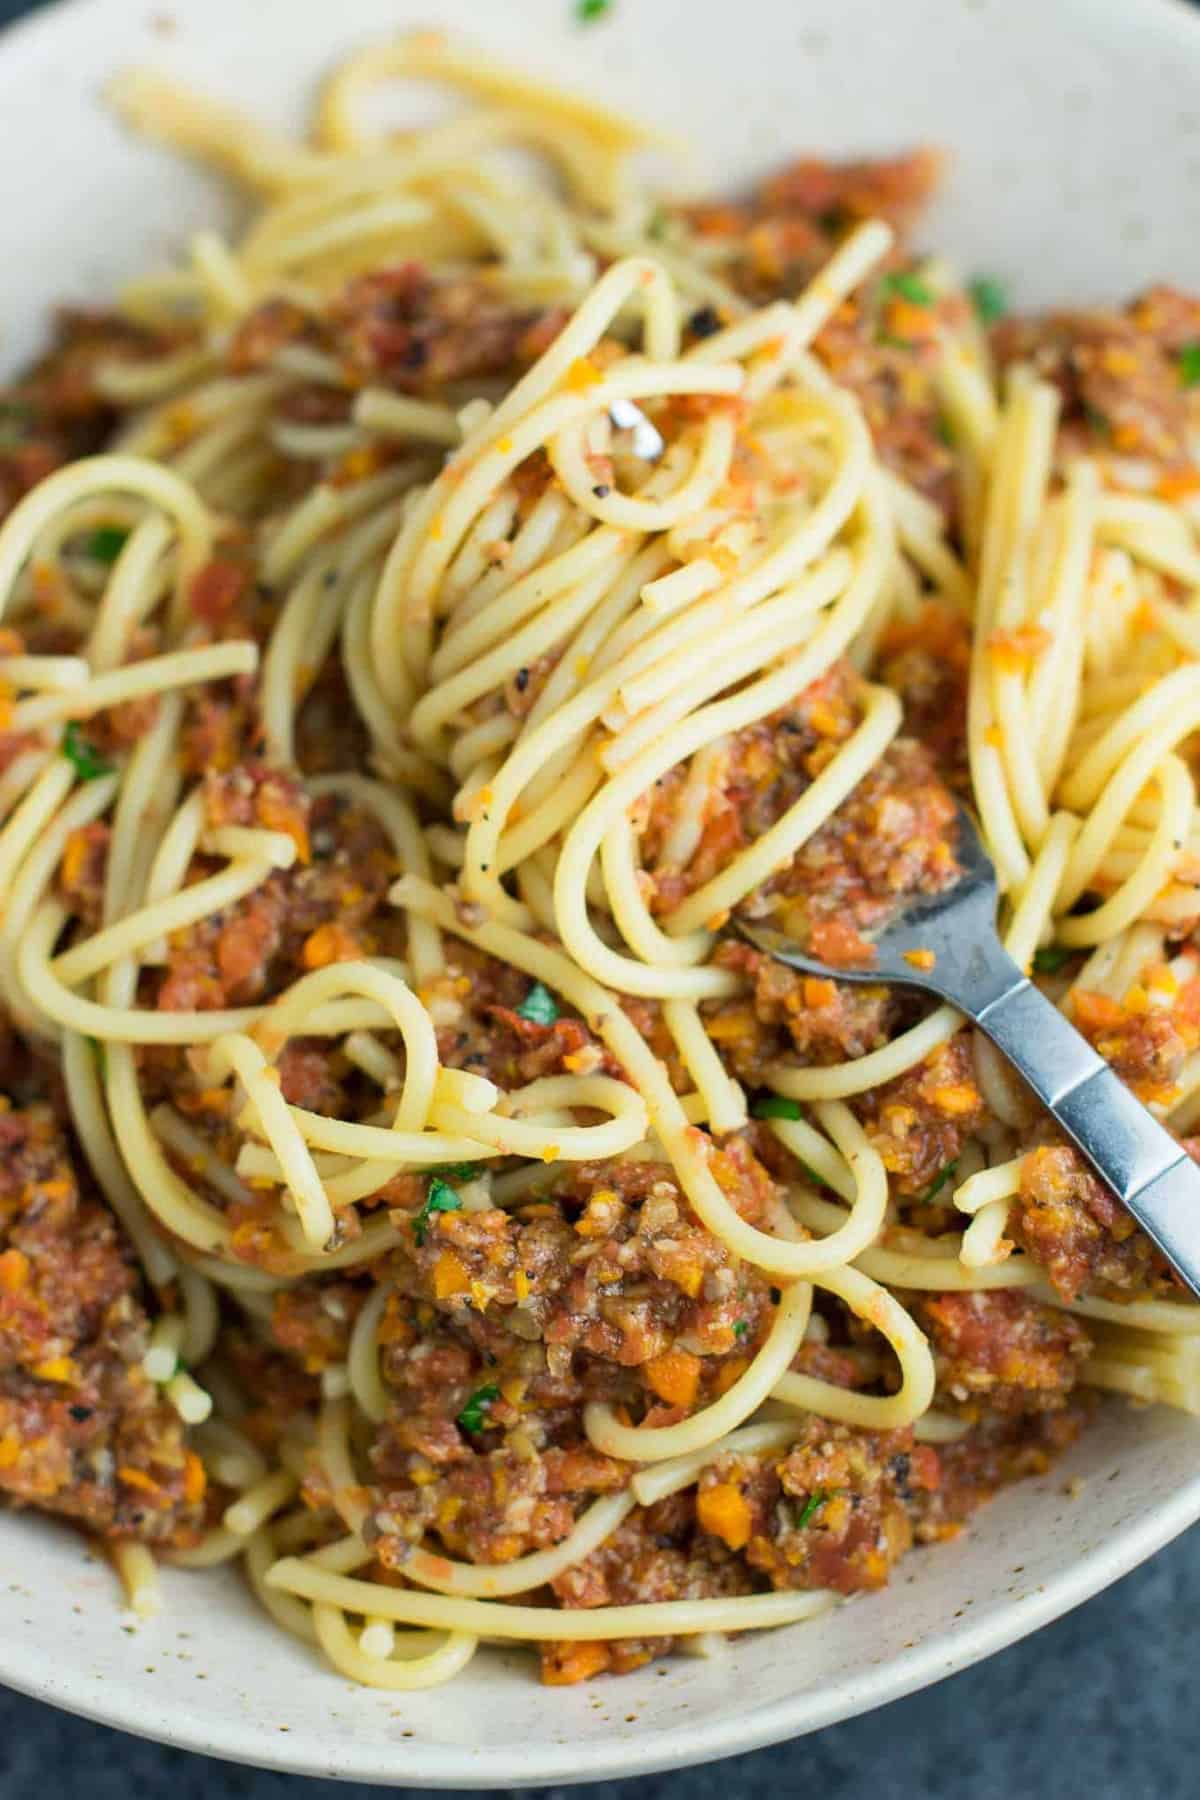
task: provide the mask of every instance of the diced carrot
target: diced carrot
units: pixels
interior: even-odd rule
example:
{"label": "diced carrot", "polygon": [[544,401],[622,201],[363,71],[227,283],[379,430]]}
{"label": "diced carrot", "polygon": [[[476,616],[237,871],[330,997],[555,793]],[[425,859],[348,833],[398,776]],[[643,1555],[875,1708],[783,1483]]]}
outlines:
{"label": "diced carrot", "polygon": [[122,1465],[116,1471],[118,1480],[126,1485],[134,1487],[156,1495],[160,1490],[159,1484],[141,1470],[131,1466]]}
{"label": "diced carrot", "polygon": [[69,1356],[59,1356],[44,1360],[33,1366],[32,1372],[37,1378],[58,1383],[68,1383],[77,1379],[78,1371],[77,1366]]}
{"label": "diced carrot", "polygon": [[803,997],[807,1007],[818,1009],[834,1004],[837,997],[837,988],[832,981],[822,978],[806,977],[803,982]]}
{"label": "diced carrot", "polygon": [[751,1534],[751,1510],[743,1494],[733,1483],[721,1483],[698,1491],[696,1502],[697,1519],[703,1530],[721,1539],[734,1551],[741,1549],[748,1541]]}
{"label": "diced carrot", "polygon": [[706,1029],[709,1037],[718,1042],[740,1040],[754,1035],[758,1028],[754,1015],[749,1008],[738,1007],[715,1015],[706,1021]]}
{"label": "diced carrot", "polygon": [[809,718],[813,729],[823,737],[839,737],[845,733],[845,715],[824,700],[816,700],[810,707]]}
{"label": "diced carrot", "polygon": [[604,1642],[579,1642],[575,1643],[549,1643],[542,1646],[541,1659],[541,1680],[546,1685],[573,1685],[607,1669],[610,1662],[610,1650]]}
{"label": "diced carrot", "polygon": [[1009,672],[1018,672],[1054,642],[1050,632],[1040,625],[1026,625],[1013,630],[992,632],[987,641],[988,651],[1000,667]]}
{"label": "diced carrot", "polygon": [[90,840],[86,829],[81,828],[71,832],[64,847],[60,867],[61,881],[68,891],[74,890],[79,885],[85,874]]}
{"label": "diced carrot", "polygon": [[1179,991],[1175,1009],[1176,1015],[1183,1023],[1195,1027],[1200,1026],[1200,978],[1193,978],[1182,985]]}
{"label": "diced carrot", "polygon": [[665,1352],[646,1363],[643,1371],[650,1388],[662,1399],[672,1406],[690,1407],[695,1399],[701,1368],[700,1359],[691,1353],[676,1349]]}
{"label": "diced carrot", "polygon": [[715,1393],[718,1397],[726,1392],[744,1374],[751,1360],[746,1357],[729,1357],[722,1362],[718,1370],[714,1384]]}
{"label": "diced carrot", "polygon": [[470,1288],[470,1277],[461,1259],[451,1251],[444,1250],[438,1256],[434,1271],[434,1290],[436,1298],[444,1299],[466,1291]]}
{"label": "diced carrot", "polygon": [[568,369],[565,382],[566,387],[572,392],[583,392],[596,385],[603,379],[601,372],[589,358],[575,359]]}
{"label": "diced carrot", "polygon": [[198,1503],[204,1496],[207,1485],[206,1471],[200,1458],[193,1452],[189,1451],[186,1456],[184,1472],[184,1497],[190,1504]]}
{"label": "diced carrot", "polygon": [[660,1265],[663,1276],[679,1288],[690,1298],[697,1298],[704,1280],[704,1266],[701,1260],[681,1249],[678,1253],[665,1255]]}
{"label": "diced carrot", "polygon": [[932,1102],[942,1112],[951,1116],[965,1116],[975,1111],[980,1103],[980,1095],[973,1083],[969,1082],[943,1084],[933,1089],[930,1095]]}
{"label": "diced carrot", "polygon": [[302,951],[302,958],[306,968],[314,970],[338,963],[362,960],[362,949],[354,935],[339,923],[331,921],[318,926],[305,940]]}
{"label": "diced carrot", "polygon": [[1122,1025],[1124,1018],[1124,1010],[1119,1003],[1105,995],[1088,990],[1074,989],[1070,998],[1076,1021],[1086,1031],[1107,1029]]}
{"label": "diced carrot", "polygon": [[296,845],[298,859],[305,864],[310,860],[310,848],[305,818],[293,794],[278,790],[268,782],[263,787],[257,797],[256,808],[258,818],[266,828],[284,833],[292,838]]}
{"label": "diced carrot", "polygon": [[13,1294],[28,1283],[30,1267],[28,1259],[24,1253],[15,1248],[11,1248],[0,1254],[0,1290]]}
{"label": "diced carrot", "polygon": [[1200,470],[1190,466],[1185,468],[1166,471],[1159,479],[1156,490],[1157,496],[1169,502],[1174,502],[1188,497],[1200,490]]}

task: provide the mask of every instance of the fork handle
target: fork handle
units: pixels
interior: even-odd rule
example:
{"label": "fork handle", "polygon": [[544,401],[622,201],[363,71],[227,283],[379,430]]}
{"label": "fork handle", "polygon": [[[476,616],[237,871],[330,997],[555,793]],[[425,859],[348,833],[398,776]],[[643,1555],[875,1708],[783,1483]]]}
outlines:
{"label": "fork handle", "polygon": [[1012,959],[1001,953],[989,960],[988,979],[977,991],[979,1003],[971,1005],[971,994],[949,995],[1009,1060],[1124,1205],[1200,1298],[1200,1168],[1053,1004],[1024,975]]}

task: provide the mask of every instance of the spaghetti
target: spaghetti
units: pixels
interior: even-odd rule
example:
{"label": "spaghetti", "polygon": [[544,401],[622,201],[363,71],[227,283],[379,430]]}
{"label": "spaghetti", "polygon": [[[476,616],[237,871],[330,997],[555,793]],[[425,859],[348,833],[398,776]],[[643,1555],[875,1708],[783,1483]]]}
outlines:
{"label": "spaghetti", "polygon": [[[155,1552],[193,1569],[239,1558],[269,1614],[353,1680],[400,1692],[450,1680],[486,1641],[534,1641],[551,1683],[635,1667],[679,1641],[814,1618],[838,1595],[879,1586],[909,1545],[950,1535],[998,1484],[1044,1466],[1085,1424],[1101,1391],[1200,1411],[1200,1310],[989,1048],[947,1006],[919,1015],[895,993],[777,969],[730,933],[735,919],[772,917],[837,972],[905,897],[955,880],[955,792],[972,796],[1000,872],[1008,947],[1181,1137],[1200,1109],[1200,860],[1192,738],[1200,722],[1200,483],[1178,346],[1200,332],[1200,305],[1162,290],[1127,313],[984,325],[956,276],[904,248],[932,164],[796,165],[743,206],[663,206],[636,179],[637,127],[421,36],[355,56],[326,84],[309,141],[295,144],[141,71],[115,83],[112,100],[134,127],[232,174],[258,206],[240,242],[200,233],[182,266],[132,282],[113,317],[68,322],[65,341],[14,390],[17,447],[1,454],[0,992],[11,1027],[0,1314],[18,1374],[0,1383],[0,1486],[106,1538],[135,1611],[153,1611]],[[460,91],[466,110],[421,132],[374,135],[360,122],[370,92],[412,78]]]}

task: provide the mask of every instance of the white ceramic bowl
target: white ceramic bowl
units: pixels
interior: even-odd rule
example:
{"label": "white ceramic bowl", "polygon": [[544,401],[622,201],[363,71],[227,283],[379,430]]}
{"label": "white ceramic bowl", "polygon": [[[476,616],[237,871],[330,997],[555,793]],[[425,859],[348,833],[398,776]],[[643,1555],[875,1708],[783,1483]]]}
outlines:
{"label": "white ceramic bowl", "polygon": [[[125,274],[162,258],[198,220],[220,216],[227,202],[203,177],[122,136],[97,102],[103,76],[131,60],[151,60],[279,119],[296,113],[317,74],[339,50],[410,24],[444,24],[512,59],[684,131],[704,151],[696,185],[731,186],[801,149],[870,151],[933,140],[956,153],[951,181],[928,232],[966,266],[998,274],[1031,303],[1115,296],[1157,276],[1200,287],[1200,20],[1175,0],[616,0],[611,19],[583,31],[574,21],[575,0],[262,0],[70,0],[0,40],[0,308],[6,361],[30,351],[49,303],[64,297],[99,299]],[[302,1772],[401,1785],[503,1786],[629,1775],[740,1752],[830,1723],[905,1694],[1006,1645],[1112,1582],[1200,1516],[1200,1430],[1179,1415],[1115,1410],[1054,1475],[1002,1494],[961,1542],[911,1556],[886,1594],[862,1599],[817,1623],[739,1642],[719,1663],[679,1658],[627,1678],[558,1691],[539,1688],[527,1655],[481,1657],[447,1689],[396,1698],[350,1687],[262,1618],[233,1574],[168,1574],[166,1615],[134,1630],[121,1618],[112,1576],[73,1535],[32,1517],[0,1516],[0,1679],[32,1694],[107,1723],[215,1755]]]}

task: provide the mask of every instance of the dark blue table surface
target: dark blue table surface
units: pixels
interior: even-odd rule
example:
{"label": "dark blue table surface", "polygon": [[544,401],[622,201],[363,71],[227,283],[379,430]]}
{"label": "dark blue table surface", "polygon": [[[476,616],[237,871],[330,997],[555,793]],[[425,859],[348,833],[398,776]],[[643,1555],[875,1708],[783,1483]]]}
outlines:
{"label": "dark blue table surface", "polygon": [[[1027,1641],[919,1695],[800,1741],[700,1769],[589,1788],[596,1800],[777,1800],[805,1791],[818,1800],[1195,1800],[1200,1793],[1200,1734],[1196,1650],[1200,1635],[1200,1527],[1107,1592]],[[353,1800],[385,1790],[252,1771],[155,1745],[94,1725],[0,1689],[0,1800],[130,1800],[320,1800]],[[36,9],[25,0],[0,0],[0,25]]]}

